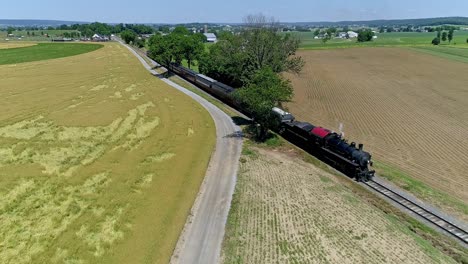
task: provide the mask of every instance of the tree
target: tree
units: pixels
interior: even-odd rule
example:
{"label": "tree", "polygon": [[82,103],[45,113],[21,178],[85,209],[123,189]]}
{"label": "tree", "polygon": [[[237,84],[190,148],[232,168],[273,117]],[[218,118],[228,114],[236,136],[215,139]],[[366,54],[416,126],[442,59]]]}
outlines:
{"label": "tree", "polygon": [[450,44],[453,39],[454,30],[452,29],[450,29],[448,35],[447,35],[449,43]]}
{"label": "tree", "polygon": [[440,43],[440,39],[436,37],[432,40],[431,44],[432,43],[434,45],[439,45]]}
{"label": "tree", "polygon": [[12,34],[15,29],[16,28],[10,27],[7,28],[7,33],[8,35]]}
{"label": "tree", "polygon": [[152,36],[149,40],[149,55],[150,57],[163,65],[168,66],[172,61],[180,65],[184,57],[185,48],[185,43],[187,40],[187,36],[172,33],[167,35],[156,35]]}
{"label": "tree", "polygon": [[447,32],[444,31],[442,34],[442,41],[446,41],[447,39]]}
{"label": "tree", "polygon": [[244,104],[248,112],[251,113],[253,120],[258,126],[256,129],[256,136],[258,140],[263,141],[265,140],[269,129],[271,129],[278,125],[278,120],[272,113],[272,108],[276,106],[281,106],[282,103],[290,101],[293,95],[293,90],[289,81],[283,79],[270,68],[268,66],[257,71],[250,82],[243,88],[236,90],[234,94],[235,98]]}
{"label": "tree", "polygon": [[186,27],[182,26],[178,26],[171,32],[175,34],[188,35],[189,33],[189,32]]}
{"label": "tree", "polygon": [[170,28],[167,26],[160,26],[158,29],[160,32],[165,33],[165,34],[170,33]]}
{"label": "tree", "polygon": [[313,36],[318,36],[320,33],[320,29],[316,29],[313,34],[315,35]]}
{"label": "tree", "polygon": [[468,43],[468,37],[466,40],[466,43]]}
{"label": "tree", "polygon": [[137,35],[131,30],[127,30],[129,29],[125,30],[120,34],[121,38],[125,41],[126,44],[134,43],[137,38]]}
{"label": "tree", "polygon": [[437,37],[440,41],[441,37],[441,31],[439,30],[437,30]]}
{"label": "tree", "polygon": [[385,32],[385,28],[384,27],[380,27],[379,32],[380,33],[384,33]]}
{"label": "tree", "polygon": [[206,37],[202,34],[193,34],[195,35],[184,36],[184,40],[182,44],[183,46],[184,59],[186,59],[188,63],[189,69],[193,65],[193,61],[199,59],[204,51],[204,46],[203,42],[206,41]]}
{"label": "tree", "polygon": [[363,42],[372,41],[374,34],[371,29],[361,29],[359,30],[358,31],[358,36],[357,38],[358,42]]}
{"label": "tree", "polygon": [[329,33],[325,33],[322,39],[322,41],[324,44],[329,40],[331,39],[331,35],[330,37]]}
{"label": "tree", "polygon": [[30,34],[33,36],[35,36],[35,32],[34,31]]}
{"label": "tree", "polygon": [[285,71],[297,73],[302,69],[304,63],[301,57],[295,56],[295,53],[299,46],[299,40],[291,34],[287,34],[281,35],[277,33],[278,25],[273,19],[269,19],[262,15],[257,15],[253,16],[248,16],[245,20],[246,28],[237,35],[230,36],[228,39],[220,41],[210,47],[210,52],[204,55],[199,62],[199,68],[201,72],[230,85],[235,87],[239,87],[245,85],[255,72],[265,67],[270,67],[276,73],[285,72]]}

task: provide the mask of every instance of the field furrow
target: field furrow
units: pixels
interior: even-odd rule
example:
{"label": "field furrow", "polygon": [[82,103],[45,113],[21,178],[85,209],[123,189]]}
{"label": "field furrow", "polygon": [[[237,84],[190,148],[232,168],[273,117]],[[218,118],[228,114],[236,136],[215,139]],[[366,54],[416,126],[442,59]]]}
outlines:
{"label": "field furrow", "polygon": [[[366,149],[372,153],[375,159],[396,168],[436,190],[449,194],[463,203],[468,205],[468,179],[466,173],[468,169],[468,139],[465,134],[468,129],[468,74],[468,64],[453,61],[400,48],[356,48],[348,49],[313,51],[300,51],[299,54],[308,62],[300,75],[286,74],[287,78],[291,79],[295,92],[295,99],[287,105],[289,109],[300,120],[308,121],[315,125],[320,125],[337,131],[340,123],[343,124],[345,136],[351,140],[364,143]],[[467,220],[466,210],[455,210],[445,208]],[[443,206],[441,201],[431,201]]]}

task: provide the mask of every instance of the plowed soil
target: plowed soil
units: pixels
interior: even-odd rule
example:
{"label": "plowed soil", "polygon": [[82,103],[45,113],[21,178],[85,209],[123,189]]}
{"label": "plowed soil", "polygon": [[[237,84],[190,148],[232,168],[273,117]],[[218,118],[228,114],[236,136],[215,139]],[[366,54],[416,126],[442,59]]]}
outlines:
{"label": "plowed soil", "polygon": [[286,74],[292,82],[295,92],[293,102],[288,104],[289,109],[297,118],[338,131],[340,123],[344,124],[345,137],[365,144],[365,148],[372,153],[375,159],[402,171],[435,189],[440,190],[468,203],[468,138],[468,64],[450,60],[399,48],[352,48],[320,51],[300,51],[299,55],[303,57],[307,63],[300,75]]}
{"label": "plowed soil", "polygon": [[338,178],[299,158],[283,152],[254,148],[244,152],[241,161],[240,171],[227,226],[222,255],[223,263],[454,263],[454,261],[408,230],[406,226],[387,214],[362,200],[354,193],[339,182]]}

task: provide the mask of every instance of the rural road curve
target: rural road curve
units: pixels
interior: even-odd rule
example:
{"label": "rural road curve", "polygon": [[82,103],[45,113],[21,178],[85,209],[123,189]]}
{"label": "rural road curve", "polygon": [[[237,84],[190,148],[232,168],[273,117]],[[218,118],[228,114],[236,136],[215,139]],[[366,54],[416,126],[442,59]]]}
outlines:
{"label": "rural road curve", "polygon": [[[202,263],[207,264],[219,262],[223,237],[237,176],[238,164],[242,147],[242,137],[240,128],[234,124],[231,118],[225,113],[205,99],[165,78],[160,79],[178,90],[188,95],[202,105],[210,114],[215,122],[216,130],[216,145],[215,150],[211,157],[207,171],[199,192],[191,211],[172,257],[171,263]],[[118,41],[123,45],[129,49],[152,74],[159,75],[151,68],[159,64],[147,58],[153,65],[149,65],[141,56],[130,47]]]}

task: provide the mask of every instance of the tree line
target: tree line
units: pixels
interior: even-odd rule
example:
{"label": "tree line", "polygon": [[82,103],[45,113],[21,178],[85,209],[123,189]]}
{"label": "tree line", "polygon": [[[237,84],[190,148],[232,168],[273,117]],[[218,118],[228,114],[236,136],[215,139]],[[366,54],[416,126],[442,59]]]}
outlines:
{"label": "tree line", "polygon": [[[441,30],[437,31],[437,35],[436,36],[432,41],[431,43],[434,45],[438,45],[442,42],[440,41],[444,41],[444,42],[448,40],[450,44],[453,39],[454,35],[454,30],[455,29],[451,28],[450,29],[448,32],[444,31],[442,32]],[[468,40],[467,38],[467,42],[468,44]]]}
{"label": "tree line", "polygon": [[206,42],[206,37],[202,34],[189,32],[184,26],[178,26],[169,34],[160,34],[158,33],[152,36],[148,41],[148,55],[155,60],[164,65],[169,65],[172,61],[180,65],[184,59],[187,60],[189,68],[194,65],[195,61],[200,59],[204,51],[204,42]]}
{"label": "tree line", "polygon": [[[107,23],[93,22],[95,23],[85,24],[62,25],[55,27],[48,26],[46,30],[60,30],[64,31],[68,30],[72,32],[73,31],[79,31],[81,34],[81,36],[90,37],[96,34],[107,36],[114,34],[118,34],[126,30],[129,30],[139,35],[142,34],[151,34],[155,32],[155,29],[151,26],[139,24],[124,24],[122,23],[113,25],[105,24]],[[22,30],[31,31],[42,30],[37,27],[8,27],[7,30],[8,34],[10,34],[16,30],[20,31]]]}

